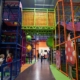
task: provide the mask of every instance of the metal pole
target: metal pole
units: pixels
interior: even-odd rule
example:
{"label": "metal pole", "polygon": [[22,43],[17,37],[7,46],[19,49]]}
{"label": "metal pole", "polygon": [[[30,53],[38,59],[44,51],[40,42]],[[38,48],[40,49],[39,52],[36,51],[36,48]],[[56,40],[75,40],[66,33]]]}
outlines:
{"label": "metal pole", "polygon": [[[63,15],[64,27],[64,37],[65,41],[64,42],[66,41],[66,25],[65,12],[65,6],[64,8],[65,4],[64,6],[64,1],[62,1],[62,7]],[[66,72],[68,75],[68,65],[66,60]]]}
{"label": "metal pole", "polygon": [[0,0],[0,45],[1,43],[1,31],[2,19],[2,0]]}
{"label": "metal pole", "polygon": [[[58,15],[58,31],[59,41],[58,45],[59,43],[59,52],[60,50],[60,13],[59,2],[58,3],[57,7]],[[61,64],[60,66],[60,71],[61,69]]]}
{"label": "metal pole", "polygon": [[[74,21],[74,9],[73,2],[74,1],[70,0],[71,10],[72,14],[71,12],[72,21],[72,25],[74,32],[74,37],[76,37],[76,34]],[[76,42],[76,38],[74,41],[75,46],[76,58],[76,80],[78,80],[78,63],[77,56],[79,55],[77,55]]]}
{"label": "metal pole", "polygon": [[35,39],[35,63],[36,61],[36,37]]}

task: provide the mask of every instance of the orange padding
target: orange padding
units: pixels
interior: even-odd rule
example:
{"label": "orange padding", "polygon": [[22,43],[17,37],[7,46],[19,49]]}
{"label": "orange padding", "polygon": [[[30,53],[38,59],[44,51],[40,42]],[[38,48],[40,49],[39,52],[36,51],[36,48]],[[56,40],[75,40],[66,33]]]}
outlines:
{"label": "orange padding", "polygon": [[24,64],[23,66],[22,64],[21,71],[22,72],[32,65],[33,64]]}

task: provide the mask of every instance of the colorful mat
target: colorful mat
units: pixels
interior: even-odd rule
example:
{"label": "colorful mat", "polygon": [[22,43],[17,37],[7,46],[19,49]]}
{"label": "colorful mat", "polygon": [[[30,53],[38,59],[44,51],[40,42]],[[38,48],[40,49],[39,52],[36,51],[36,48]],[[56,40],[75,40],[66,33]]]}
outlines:
{"label": "colorful mat", "polygon": [[57,69],[54,65],[50,65],[50,67],[51,71],[54,76],[56,80],[63,80],[66,79],[64,80],[69,80],[71,79],[63,74],[58,70]]}

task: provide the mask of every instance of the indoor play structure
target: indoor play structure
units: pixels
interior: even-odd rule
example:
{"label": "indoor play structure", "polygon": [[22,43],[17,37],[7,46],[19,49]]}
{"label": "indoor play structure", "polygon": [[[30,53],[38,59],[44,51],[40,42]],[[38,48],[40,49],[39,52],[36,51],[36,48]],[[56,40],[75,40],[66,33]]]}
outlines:
{"label": "indoor play structure", "polygon": [[79,26],[80,22],[80,6],[79,8],[80,4],[80,1],[78,0],[58,0],[56,7],[55,6],[56,12],[56,21],[57,23],[55,32],[56,34],[56,40],[55,38],[56,48],[59,52],[60,50],[60,56],[61,60],[60,67],[59,67],[61,72],[65,74],[67,76],[68,76],[73,80],[80,80],[80,53],[79,49],[80,45],[79,42],[80,44],[80,24]]}
{"label": "indoor play structure", "polygon": [[[21,65],[25,64],[26,62],[26,58],[28,58],[28,61],[32,60],[35,56],[35,60],[36,60],[41,49],[39,48],[41,43],[43,44],[43,43],[47,45],[50,49],[50,60],[51,64],[55,64],[57,69],[64,74],[69,77],[73,80],[80,80],[80,40],[80,1],[78,0],[56,0],[55,7],[53,8],[24,8],[22,11],[22,5],[20,1],[21,0],[11,0],[13,1],[7,0],[0,1],[0,17],[3,16],[0,19],[0,54],[4,54],[6,59],[7,53],[12,53],[13,59],[13,61],[9,63],[5,63],[0,66],[0,80],[14,80],[18,75],[20,71]],[[7,69],[9,70],[5,70],[6,65],[7,66],[11,66]],[[5,79],[6,75],[8,77]],[[47,52],[45,49],[44,52]],[[2,12],[2,15],[1,14]],[[26,56],[27,55],[29,56]]]}
{"label": "indoor play structure", "polygon": [[22,16],[21,18],[22,14],[22,8],[20,0],[8,1],[10,0],[2,0],[4,1],[0,2],[1,5],[0,6],[4,6],[0,8],[2,8],[2,12],[1,10],[0,12],[2,15],[1,17],[0,15],[0,19],[2,16],[2,21],[0,21],[1,25],[0,26],[0,37],[1,35],[0,40],[0,54],[4,54],[5,58],[3,59],[6,60],[7,54],[11,53],[12,55],[12,62],[7,62],[7,64],[4,60],[4,62],[0,67],[0,80],[14,80],[19,73],[20,73],[21,63],[21,59],[22,59],[21,57],[23,52],[20,51],[24,51],[20,49],[24,49],[22,48],[26,46],[22,46],[22,35],[21,24]]}
{"label": "indoor play structure", "polygon": [[[54,15],[55,11],[53,9],[39,8],[24,8],[23,10],[22,25],[22,29],[26,34],[26,38],[28,38],[29,38],[29,39],[27,39],[27,42],[30,42],[33,44],[32,45],[33,57],[34,55],[36,59],[37,58],[39,53],[40,53],[39,48],[40,47],[39,44],[41,42],[46,42],[47,38],[49,38],[51,36],[52,37],[50,41],[49,39],[47,42],[48,44],[49,41],[53,42],[52,38],[53,38],[53,34],[56,32],[52,31],[56,28],[54,27],[55,25],[55,20],[54,22],[55,17],[55,13]],[[32,39],[31,40],[31,41],[28,40],[30,39],[31,37],[29,36],[32,36]],[[50,43],[50,46],[54,45],[52,44],[54,43]]]}

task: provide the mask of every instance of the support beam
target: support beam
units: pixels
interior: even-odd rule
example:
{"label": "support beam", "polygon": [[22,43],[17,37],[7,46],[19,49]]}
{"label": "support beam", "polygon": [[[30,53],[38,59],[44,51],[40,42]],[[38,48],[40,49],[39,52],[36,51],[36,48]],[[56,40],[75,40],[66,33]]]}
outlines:
{"label": "support beam", "polygon": [[0,43],[1,41],[1,31],[2,19],[2,0],[0,0]]}
{"label": "support beam", "polygon": [[[71,12],[72,24],[72,25],[74,33],[74,37],[76,37],[76,30],[75,32],[76,28],[75,30],[74,18],[74,6],[73,8],[74,4],[72,0],[70,0],[71,10],[72,14]],[[78,63],[77,56],[78,56],[77,52],[77,48],[76,39],[74,41],[75,47],[74,45],[76,56],[76,80],[79,80],[78,77],[79,79],[78,75],[79,77],[78,70]]]}
{"label": "support beam", "polygon": [[[73,6],[80,6],[80,2],[73,2]],[[70,2],[64,2],[65,7],[66,6],[70,6]],[[61,2],[63,0],[60,0],[57,2]]]}
{"label": "support beam", "polygon": [[[80,6],[80,2],[73,2],[73,6]],[[70,6],[70,2],[64,2],[65,7],[66,6]]]}

